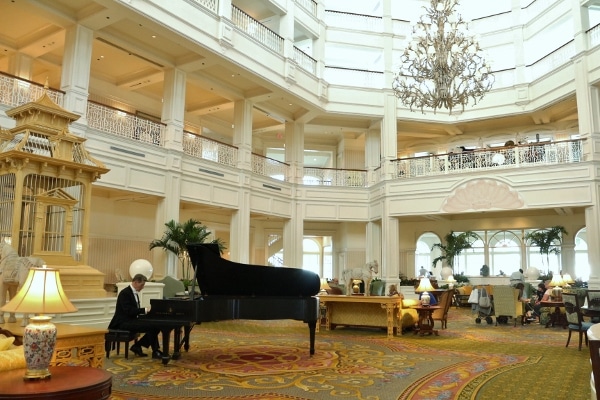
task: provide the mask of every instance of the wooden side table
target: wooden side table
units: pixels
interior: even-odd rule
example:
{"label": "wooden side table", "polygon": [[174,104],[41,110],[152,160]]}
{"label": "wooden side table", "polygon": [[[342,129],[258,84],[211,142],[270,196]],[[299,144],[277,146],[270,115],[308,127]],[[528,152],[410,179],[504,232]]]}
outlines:
{"label": "wooden side table", "polygon": [[25,369],[13,370],[2,372],[0,382],[0,399],[22,400],[29,399],[42,400],[46,399],[67,400],[108,400],[111,394],[112,382],[112,375],[100,368],[58,366],[50,367],[51,377],[47,379],[37,380],[24,380]]}
{"label": "wooden side table", "polygon": [[418,320],[418,326],[416,330],[415,329],[415,334],[419,333],[420,337],[426,334],[434,334],[438,337],[438,330],[434,329],[434,321],[432,317],[433,310],[440,309],[440,306],[416,306],[415,309],[417,310],[419,319]]}
{"label": "wooden side table", "polygon": [[542,301],[540,303],[541,307],[547,307],[551,308],[554,307],[554,312],[550,312],[549,315],[550,319],[545,326],[546,328],[550,326],[554,327],[556,325],[561,325],[565,330],[568,325],[565,314],[561,313],[560,308],[565,306],[562,301]]}

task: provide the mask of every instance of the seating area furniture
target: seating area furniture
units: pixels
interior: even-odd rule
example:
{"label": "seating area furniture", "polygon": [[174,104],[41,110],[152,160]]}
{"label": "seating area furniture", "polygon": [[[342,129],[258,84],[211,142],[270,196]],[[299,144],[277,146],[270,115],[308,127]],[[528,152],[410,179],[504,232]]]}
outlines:
{"label": "seating area furniture", "polygon": [[598,394],[600,394],[600,324],[595,324],[590,327],[586,333],[588,340],[592,370],[590,379],[591,399],[597,399]]}
{"label": "seating area furniture", "polygon": [[179,293],[185,292],[185,286],[183,282],[170,276],[167,276],[161,280],[156,282],[164,284],[163,291],[163,298],[170,298],[174,297]]}
{"label": "seating area furniture", "polygon": [[442,329],[447,329],[447,324],[448,312],[452,303],[454,291],[452,290],[446,290],[441,293],[438,297],[438,304],[439,308],[436,308],[431,315],[432,319],[435,321],[440,321]]}
{"label": "seating area furniture", "polygon": [[0,373],[11,370],[25,368],[26,364],[21,338],[15,337],[12,332],[0,328]]}
{"label": "seating area furniture", "polygon": [[494,286],[493,291],[493,300],[494,314],[496,318],[496,324],[497,326],[499,317],[506,317],[513,318],[514,326],[517,324],[517,319],[524,323],[523,316],[524,318],[524,306],[523,302],[519,301],[519,290],[509,285],[503,285],[499,286]]}
{"label": "seating area furniture", "polygon": [[439,306],[417,306],[413,307],[418,311],[418,321],[417,326],[414,332],[415,334],[419,334],[420,336],[424,336],[425,334],[438,336],[438,330],[434,328],[434,320],[432,316],[434,312],[439,310],[442,308]]}
{"label": "seating area furniture", "polygon": [[593,325],[590,321],[585,321],[582,313],[580,309],[579,299],[576,294],[568,293],[563,293],[563,301],[565,309],[569,332],[566,347],[569,345],[573,330],[579,333],[579,350],[581,351],[583,335],[585,337],[586,347],[588,344],[587,330]]}
{"label": "seating area furniture", "polygon": [[129,343],[132,341],[137,341],[139,334],[128,331],[127,330],[109,329],[108,333],[105,334],[105,346],[106,358],[109,358],[111,350],[117,349],[116,350],[118,356],[120,353],[120,344],[124,342],[125,354],[125,358],[128,359],[129,347]]}
{"label": "seating area furniture", "polygon": [[470,296],[473,289],[472,285],[466,285],[464,286],[458,287],[454,289],[453,298],[453,302],[456,307],[470,307],[468,300]]}

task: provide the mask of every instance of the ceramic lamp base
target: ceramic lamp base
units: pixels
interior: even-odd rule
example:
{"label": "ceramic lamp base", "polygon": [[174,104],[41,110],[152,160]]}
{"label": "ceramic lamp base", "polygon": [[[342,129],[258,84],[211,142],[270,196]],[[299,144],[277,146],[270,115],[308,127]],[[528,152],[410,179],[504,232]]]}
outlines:
{"label": "ceramic lamp base", "polygon": [[30,318],[30,323],[24,328],[23,345],[27,367],[24,379],[42,379],[49,378],[51,374],[48,368],[53,355],[57,337],[55,325],[50,322],[51,317],[47,316],[36,316]]}

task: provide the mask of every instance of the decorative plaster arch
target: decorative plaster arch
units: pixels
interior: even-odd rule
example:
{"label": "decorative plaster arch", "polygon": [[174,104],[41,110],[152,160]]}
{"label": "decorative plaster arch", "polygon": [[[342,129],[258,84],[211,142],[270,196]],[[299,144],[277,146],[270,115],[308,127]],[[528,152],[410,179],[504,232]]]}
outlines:
{"label": "decorative plaster arch", "polygon": [[511,209],[522,208],[524,205],[524,201],[518,193],[505,183],[489,179],[478,179],[466,183],[455,189],[446,199],[441,207],[442,211],[450,213],[463,212],[477,210],[506,209]]}

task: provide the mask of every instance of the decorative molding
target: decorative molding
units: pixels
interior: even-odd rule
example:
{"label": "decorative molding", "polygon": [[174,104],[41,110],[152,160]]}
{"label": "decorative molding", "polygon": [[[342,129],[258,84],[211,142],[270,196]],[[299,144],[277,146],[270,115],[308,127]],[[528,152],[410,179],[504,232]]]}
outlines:
{"label": "decorative molding", "polygon": [[442,210],[450,213],[477,210],[508,209],[515,209],[524,207],[524,201],[518,193],[506,184],[498,181],[487,179],[478,179],[464,184],[459,187],[449,196],[446,199],[442,205]]}

